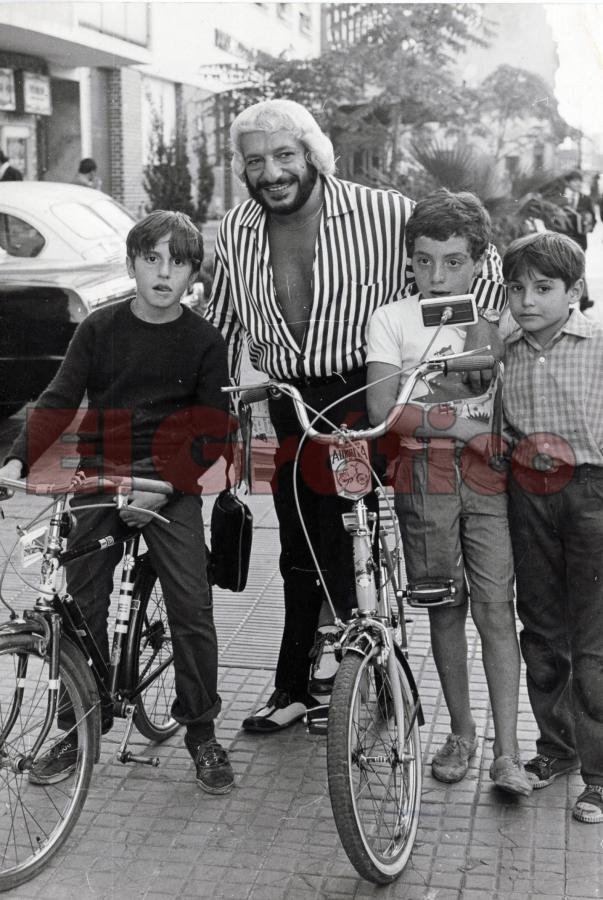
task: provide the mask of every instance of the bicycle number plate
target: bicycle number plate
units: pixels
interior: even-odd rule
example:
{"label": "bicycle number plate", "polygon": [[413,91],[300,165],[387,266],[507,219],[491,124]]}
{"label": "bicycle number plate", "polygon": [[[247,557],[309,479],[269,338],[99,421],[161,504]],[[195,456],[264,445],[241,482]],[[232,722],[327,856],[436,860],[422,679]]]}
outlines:
{"label": "bicycle number plate", "polygon": [[21,560],[22,567],[27,568],[42,560],[44,551],[45,550],[47,526],[43,525],[23,534],[19,540]]}
{"label": "bicycle number plate", "polygon": [[329,453],[336,491],[338,495],[351,500],[358,499],[370,493],[372,485],[369,445],[366,441],[344,441],[339,444],[329,445]]}

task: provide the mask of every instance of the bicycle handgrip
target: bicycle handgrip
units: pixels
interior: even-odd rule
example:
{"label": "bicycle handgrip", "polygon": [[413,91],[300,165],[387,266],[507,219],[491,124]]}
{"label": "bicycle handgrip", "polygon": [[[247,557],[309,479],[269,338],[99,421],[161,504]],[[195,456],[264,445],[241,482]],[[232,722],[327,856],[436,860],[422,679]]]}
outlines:
{"label": "bicycle handgrip", "polygon": [[269,393],[268,385],[259,386],[255,386],[249,389],[246,389],[241,392],[240,401],[241,402],[249,405],[255,403],[268,399]]}
{"label": "bicycle handgrip", "polygon": [[162,481],[135,476],[131,478],[132,491],[146,491],[161,494],[168,496],[173,493],[173,487],[170,483]]}
{"label": "bicycle handgrip", "polygon": [[455,359],[446,360],[445,372],[463,372],[490,369],[494,367],[496,360],[492,355],[468,356]]}

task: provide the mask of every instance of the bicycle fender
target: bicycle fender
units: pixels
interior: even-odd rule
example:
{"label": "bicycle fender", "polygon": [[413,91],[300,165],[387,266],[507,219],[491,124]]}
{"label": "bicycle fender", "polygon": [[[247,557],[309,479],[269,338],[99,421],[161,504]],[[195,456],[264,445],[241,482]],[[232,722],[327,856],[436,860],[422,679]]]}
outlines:
{"label": "bicycle fender", "polygon": [[32,620],[26,621],[14,621],[6,622],[0,625],[0,636],[20,634],[30,634],[37,637],[45,637],[45,631],[41,624],[39,624]]}
{"label": "bicycle fender", "polygon": [[397,658],[404,670],[410,686],[415,703],[417,706],[417,721],[419,726],[423,726],[425,722],[424,716],[418,690],[410,665],[406,657],[398,645],[395,645],[395,651]]}

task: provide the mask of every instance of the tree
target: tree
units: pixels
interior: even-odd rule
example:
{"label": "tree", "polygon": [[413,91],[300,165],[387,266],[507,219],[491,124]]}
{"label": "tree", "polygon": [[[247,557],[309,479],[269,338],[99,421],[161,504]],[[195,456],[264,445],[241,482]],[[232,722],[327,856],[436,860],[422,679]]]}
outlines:
{"label": "tree", "polygon": [[199,136],[197,140],[196,149],[198,166],[197,177],[197,195],[196,218],[197,223],[202,225],[207,219],[207,212],[212,198],[215,182],[214,174],[208,158],[206,138],[204,132],[200,132]]}
{"label": "tree", "polygon": [[526,70],[503,64],[486,77],[475,93],[472,119],[476,130],[491,137],[494,157],[498,159],[531,145],[541,136],[543,124],[547,126],[548,136],[556,144],[575,132],[559,114],[557,101],[545,80],[536,74]]}
{"label": "tree", "polygon": [[158,209],[175,210],[194,217],[195,211],[191,197],[192,183],[187,152],[186,127],[183,118],[178,121],[174,134],[166,141],[164,123],[159,111],[152,109],[152,123],[149,152],[149,161],[143,170],[143,186],[150,200],[146,207],[147,213]]}

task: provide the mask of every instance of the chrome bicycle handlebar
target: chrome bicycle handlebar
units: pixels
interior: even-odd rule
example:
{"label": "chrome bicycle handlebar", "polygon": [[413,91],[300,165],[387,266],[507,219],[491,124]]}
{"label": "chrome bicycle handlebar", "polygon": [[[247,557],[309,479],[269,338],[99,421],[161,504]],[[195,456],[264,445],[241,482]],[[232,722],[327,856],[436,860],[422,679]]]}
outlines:
{"label": "chrome bicycle handlebar", "polygon": [[282,394],[290,397],[294,404],[295,411],[301,426],[310,438],[320,443],[329,444],[338,443],[344,435],[346,440],[374,440],[390,430],[399,416],[399,408],[405,406],[411,398],[416,382],[430,372],[464,372],[491,369],[495,364],[495,359],[492,355],[468,351],[464,353],[429,359],[414,368],[402,387],[394,405],[383,422],[371,428],[365,429],[350,429],[343,425],[333,433],[323,433],[316,430],[310,419],[306,406],[299,390],[290,383],[273,380],[257,384],[221,387],[224,393],[252,393],[248,402],[257,402],[267,396],[277,397]]}
{"label": "chrome bicycle handlebar", "polygon": [[24,479],[12,479],[0,477],[0,488],[4,487],[10,490],[15,490],[36,495],[58,495],[62,494],[91,492],[96,489],[99,493],[106,492],[108,488],[114,488],[119,494],[127,494],[136,491],[158,493],[169,497],[173,492],[173,486],[167,482],[135,476],[124,476],[112,475],[110,476],[90,476],[81,478],[73,477],[69,483],[57,484],[37,484]]}

